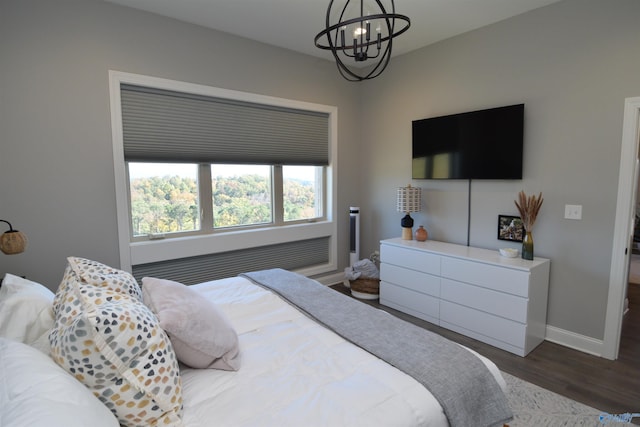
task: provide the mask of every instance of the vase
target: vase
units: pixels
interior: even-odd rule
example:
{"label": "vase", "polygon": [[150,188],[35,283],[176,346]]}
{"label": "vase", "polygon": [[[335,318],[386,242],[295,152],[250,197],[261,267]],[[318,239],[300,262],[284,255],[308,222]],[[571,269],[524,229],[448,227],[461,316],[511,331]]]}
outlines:
{"label": "vase", "polygon": [[421,225],[416,231],[415,234],[415,239],[418,241],[422,242],[426,241],[428,237],[428,233],[426,229]]}
{"label": "vase", "polygon": [[534,260],[534,243],[531,231],[526,231],[522,244],[522,258],[528,260]]}

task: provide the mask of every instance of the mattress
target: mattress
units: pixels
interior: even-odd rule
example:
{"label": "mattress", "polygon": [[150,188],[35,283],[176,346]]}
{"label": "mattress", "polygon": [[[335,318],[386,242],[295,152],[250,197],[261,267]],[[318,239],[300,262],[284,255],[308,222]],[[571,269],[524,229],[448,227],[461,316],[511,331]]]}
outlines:
{"label": "mattress", "polygon": [[[226,426],[448,426],[447,420],[437,400],[416,380],[318,324],[271,292],[253,284],[245,278],[235,277],[195,285],[191,287],[217,305],[228,318],[238,334],[242,359],[239,371],[225,371],[210,369],[193,369],[183,366],[181,370],[183,384],[184,422],[187,427]],[[495,377],[502,389],[506,391],[506,385],[495,364],[475,352]]]}

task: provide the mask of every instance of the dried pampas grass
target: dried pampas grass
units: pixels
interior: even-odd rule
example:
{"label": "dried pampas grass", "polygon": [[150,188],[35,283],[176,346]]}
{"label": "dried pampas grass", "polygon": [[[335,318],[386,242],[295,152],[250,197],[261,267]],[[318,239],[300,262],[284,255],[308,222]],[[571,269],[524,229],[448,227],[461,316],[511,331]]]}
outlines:
{"label": "dried pampas grass", "polygon": [[537,196],[534,195],[528,196],[521,190],[518,195],[518,199],[514,202],[520,214],[525,231],[531,232],[534,225],[541,206],[544,200],[541,193]]}

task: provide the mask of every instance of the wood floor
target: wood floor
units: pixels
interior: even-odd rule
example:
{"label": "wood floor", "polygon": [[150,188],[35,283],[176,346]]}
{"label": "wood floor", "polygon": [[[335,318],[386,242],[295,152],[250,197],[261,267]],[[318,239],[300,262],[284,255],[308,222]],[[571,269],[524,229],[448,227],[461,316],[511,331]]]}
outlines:
{"label": "wood floor", "polygon": [[[489,358],[503,371],[554,392],[611,414],[640,413],[640,285],[631,284],[629,292],[630,308],[624,320],[618,361],[613,361],[590,355],[559,345],[545,341],[524,358],[520,357],[405,314],[379,304],[377,300],[360,300],[376,307],[383,309],[403,319],[437,333],[466,346]],[[349,295],[349,289],[342,285],[332,285],[334,289]],[[634,424],[640,424],[640,418],[634,418]]]}

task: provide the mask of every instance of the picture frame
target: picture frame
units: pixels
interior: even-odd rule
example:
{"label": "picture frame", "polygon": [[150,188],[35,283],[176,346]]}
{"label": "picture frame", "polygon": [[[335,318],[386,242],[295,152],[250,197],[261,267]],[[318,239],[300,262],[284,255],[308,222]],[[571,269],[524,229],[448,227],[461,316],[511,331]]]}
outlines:
{"label": "picture frame", "polygon": [[498,240],[512,241],[517,242],[522,242],[524,235],[524,230],[523,223],[520,217],[516,216],[506,215],[498,215],[498,225],[497,236]]}

